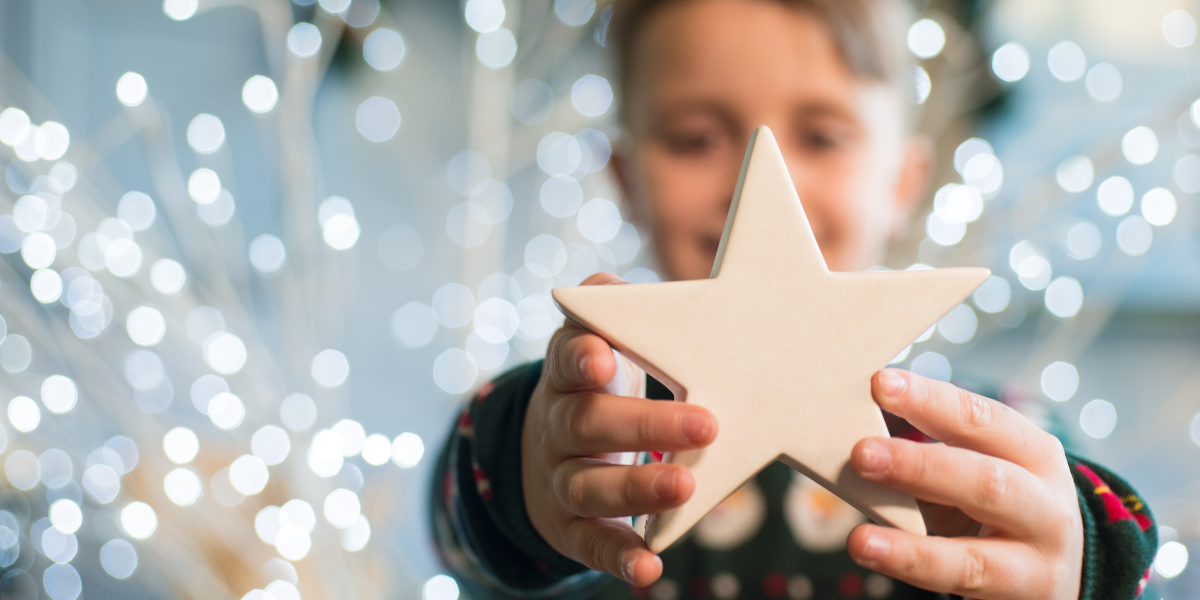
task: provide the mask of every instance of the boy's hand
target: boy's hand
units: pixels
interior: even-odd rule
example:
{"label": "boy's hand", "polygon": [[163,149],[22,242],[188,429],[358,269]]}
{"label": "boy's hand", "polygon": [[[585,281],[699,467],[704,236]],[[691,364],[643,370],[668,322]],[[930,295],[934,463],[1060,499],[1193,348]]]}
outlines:
{"label": "boy's hand", "polygon": [[891,528],[863,524],[851,534],[848,547],[853,558],[863,566],[924,589],[980,599],[1028,599],[1075,600],[1079,595],[1083,552],[1083,531],[1076,491],[1060,441],[1008,407],[945,383],[895,369],[884,369],[873,378],[873,393],[878,404],[944,444],[925,444],[894,438],[861,440],[853,450],[852,463],[862,476],[908,493],[931,504],[923,507],[932,534],[958,537],[920,537]]}
{"label": "boy's hand", "polygon": [[[659,464],[628,466],[616,463],[616,453],[644,451],[678,451],[703,447],[716,438],[717,419],[706,409],[678,402],[665,402],[614,395],[610,387],[618,366],[609,343],[569,321],[551,339],[541,379],[530,400],[522,432],[522,482],[526,510],[536,530],[556,551],[593,569],[610,573],[636,586],[646,586],[661,577],[662,563],[622,517],[657,513],[680,505],[692,495],[695,483],[689,470],[679,465]],[[597,274],[584,281],[585,286],[624,283],[612,274]]]}

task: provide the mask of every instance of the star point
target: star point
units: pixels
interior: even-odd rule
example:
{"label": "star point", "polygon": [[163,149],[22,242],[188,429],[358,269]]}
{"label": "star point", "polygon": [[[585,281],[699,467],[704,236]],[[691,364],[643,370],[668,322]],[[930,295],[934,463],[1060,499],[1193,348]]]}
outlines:
{"label": "star point", "polygon": [[677,400],[704,406],[715,415],[721,428],[714,443],[702,449],[677,453],[665,459],[691,468],[696,482],[695,492],[684,505],[653,517],[645,535],[651,551],[660,552],[686,533],[700,518],[772,461],[782,460],[879,522],[924,535],[925,525],[912,497],[857,476],[849,462],[851,448],[862,438],[889,435],[882,415],[871,394],[871,376],[982,283],[991,273],[985,269],[967,268],[875,273],[830,273],[809,225],[779,149],[769,129],[760,126],[751,139],[710,279],[634,285],[586,286],[554,289],[553,296],[566,316],[599,335],[673,391]]}

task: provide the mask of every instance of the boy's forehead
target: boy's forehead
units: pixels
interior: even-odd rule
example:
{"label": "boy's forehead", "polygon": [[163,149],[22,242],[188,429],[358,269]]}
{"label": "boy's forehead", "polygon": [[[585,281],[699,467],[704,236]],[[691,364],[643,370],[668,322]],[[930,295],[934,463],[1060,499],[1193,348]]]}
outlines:
{"label": "boy's forehead", "polygon": [[856,112],[863,87],[879,87],[856,77],[845,63],[827,27],[811,14],[771,2],[750,2],[743,0],[705,0],[676,3],[664,8],[647,23],[638,43],[637,66],[634,95],[645,94],[654,104],[686,102],[698,95],[713,98],[725,98],[760,104],[787,100],[826,110],[840,106],[847,111]]}

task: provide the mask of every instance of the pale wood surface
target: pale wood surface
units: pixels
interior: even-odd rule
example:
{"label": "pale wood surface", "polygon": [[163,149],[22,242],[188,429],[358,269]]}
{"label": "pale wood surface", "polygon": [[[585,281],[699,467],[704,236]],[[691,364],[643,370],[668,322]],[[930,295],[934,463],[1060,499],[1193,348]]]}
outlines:
{"label": "pale wood surface", "polygon": [[554,289],[553,296],[565,315],[601,336],[673,391],[677,400],[704,406],[718,418],[719,433],[708,448],[669,455],[665,460],[689,466],[695,477],[696,491],[686,504],[651,518],[646,537],[651,550],[659,553],[683,535],[709,511],[772,461],[781,460],[823,485],[875,521],[923,535],[926,527],[913,498],[859,477],[848,462],[852,448],[862,438],[889,435],[881,413],[871,396],[871,376],[987,279],[989,271],[978,267],[896,272],[830,273],[813,234],[771,130],[761,126],[751,139],[711,279],[638,285],[585,286]]}

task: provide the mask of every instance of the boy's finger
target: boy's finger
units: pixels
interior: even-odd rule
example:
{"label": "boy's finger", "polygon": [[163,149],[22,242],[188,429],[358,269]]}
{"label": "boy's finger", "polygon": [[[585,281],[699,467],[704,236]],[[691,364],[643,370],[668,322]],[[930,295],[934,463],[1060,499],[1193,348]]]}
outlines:
{"label": "boy's finger", "polygon": [[616,373],[616,360],[608,343],[600,337],[587,331],[569,321],[555,335],[551,342],[544,365],[547,387],[557,392],[568,393],[598,388],[607,384]]}
{"label": "boy's finger", "polygon": [[610,518],[657,513],[681,505],[694,491],[694,480],[687,468],[678,465],[654,464],[631,466],[615,464],[599,459],[578,458],[564,462],[556,470],[553,482],[555,494],[569,512],[584,518]]}
{"label": "boy's finger", "polygon": [[567,456],[588,456],[602,453],[640,451],[679,451],[704,447],[716,437],[717,420],[706,408],[675,402],[665,402],[638,398],[583,392],[564,397],[552,407],[550,417],[552,433],[558,446]]}
{"label": "boy's finger", "polygon": [[951,446],[967,448],[1016,463],[1039,474],[1043,472],[1051,459],[1054,467],[1066,459],[1061,445],[1056,438],[1043,431],[1022,415],[998,402],[963,390],[949,383],[933,380],[899,369],[884,369],[875,374],[872,381],[873,395],[882,408],[908,421],[926,434]]}
{"label": "boy's finger", "polygon": [[969,450],[892,438],[869,438],[859,442],[853,449],[851,460],[857,472],[869,479],[933,503],[958,507],[971,518],[1004,530],[1026,535],[1035,533],[1044,525],[1045,512],[1029,510],[1029,506],[1042,505],[1042,487],[1030,472],[1010,462]]}
{"label": "boy's finger", "polygon": [[594,570],[607,572],[635,586],[644,587],[656,581],[662,575],[662,563],[658,556],[649,551],[644,542],[625,521],[613,519],[575,519],[567,523],[564,533],[571,558]]}
{"label": "boy's finger", "polygon": [[973,598],[1005,598],[1020,597],[1017,592],[1026,591],[1033,592],[1038,582],[1029,581],[1028,575],[1035,571],[1026,550],[1013,541],[977,538],[947,538],[931,536],[918,536],[894,529],[867,524],[854,529],[848,541],[848,549],[853,559],[863,567],[906,582],[921,589]]}

